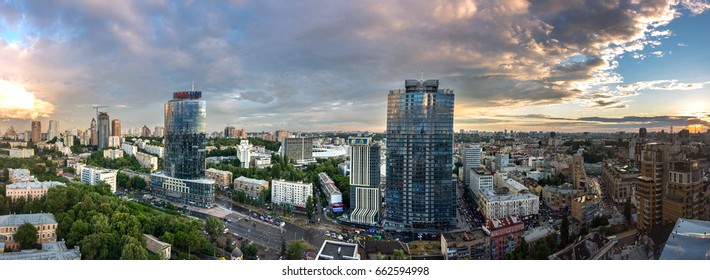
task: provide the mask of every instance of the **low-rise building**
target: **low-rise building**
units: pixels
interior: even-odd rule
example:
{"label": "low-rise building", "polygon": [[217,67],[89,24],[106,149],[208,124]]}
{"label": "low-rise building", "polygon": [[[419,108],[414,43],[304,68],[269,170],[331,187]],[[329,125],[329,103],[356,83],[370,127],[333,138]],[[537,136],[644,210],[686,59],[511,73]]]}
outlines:
{"label": "low-rise building", "polygon": [[113,160],[124,157],[123,156],[123,153],[125,153],[121,150],[113,149],[107,149],[103,151],[103,157],[108,159]]}
{"label": "low-rise building", "polygon": [[36,181],[36,177],[32,176],[29,169],[18,169],[8,168],[8,172],[10,181],[15,183],[19,182]]}
{"label": "low-rise building", "polygon": [[268,189],[269,185],[268,181],[249,178],[242,176],[234,179],[234,191],[242,191],[246,193],[250,197],[254,198],[254,199],[258,198],[261,191]]}
{"label": "low-rise building", "polygon": [[121,146],[122,150],[128,155],[135,155],[138,151],[138,147],[135,146],[130,143],[126,142],[125,142],[121,144]]}
{"label": "low-rise building", "polygon": [[539,197],[530,193],[509,194],[507,189],[500,189],[492,190],[481,192],[481,196],[479,199],[479,209],[486,219],[502,219],[513,215],[519,217],[526,217],[539,214]]}
{"label": "low-rise building", "polygon": [[158,158],[162,158],[164,154],[164,147],[156,145],[149,144],[145,144],[143,148],[147,153],[157,156]]}
{"label": "low-rise building", "polygon": [[308,197],[313,196],[313,187],[311,183],[296,182],[286,181],[282,179],[278,180],[272,180],[271,189],[271,196],[273,204],[284,205],[282,204],[294,206],[300,208],[304,208]]}
{"label": "low-rise building", "polygon": [[409,245],[400,241],[378,240],[361,240],[357,240],[358,245],[362,248],[361,258],[369,260],[376,260],[380,259],[393,260],[394,258],[395,250],[401,250],[404,255],[410,255]]}
{"label": "low-rise building", "polygon": [[549,259],[554,260],[612,260],[614,252],[613,248],[617,242],[615,238],[608,238],[597,232],[592,232],[584,237],[580,237],[576,242],[557,252],[550,256]]}
{"label": "low-rise building", "polygon": [[35,214],[30,214],[8,215],[0,216],[0,237],[5,239],[4,252],[18,250],[20,247],[18,243],[14,241],[14,235],[20,226],[26,223],[32,224],[38,230],[37,243],[40,244],[51,242],[56,242],[56,230],[58,225],[53,214],[49,213],[39,213]]}
{"label": "low-rise building", "polygon": [[571,201],[571,209],[572,217],[579,221],[583,225],[589,227],[591,226],[592,222],[596,217],[600,216],[601,205],[602,201],[597,195],[590,194],[577,197]]}
{"label": "low-rise building", "polygon": [[9,157],[12,158],[28,158],[34,156],[34,149],[18,148],[11,148],[9,151]]}
{"label": "low-rise building", "polygon": [[361,258],[359,251],[362,249],[355,243],[349,243],[329,240],[325,240],[318,253],[315,260],[360,260]]}
{"label": "low-rise building", "polygon": [[205,170],[205,176],[208,178],[215,180],[216,184],[222,187],[227,187],[231,185],[232,183],[232,176],[233,176],[232,172],[220,170],[212,168],[208,168],[210,169]]}
{"label": "low-rise building", "polygon": [[483,231],[490,236],[491,246],[491,259],[498,260],[504,259],[507,253],[512,253],[521,241],[522,234],[525,230],[524,222],[519,218],[515,216],[509,216],[501,219],[488,219],[482,228]]}
{"label": "low-rise building", "polygon": [[32,198],[33,199],[37,199],[44,196],[50,188],[58,186],[66,186],[64,183],[52,181],[43,182],[33,181],[23,181],[11,184],[5,186],[5,197],[9,198],[13,201],[20,197],[24,197],[26,199]]}
{"label": "low-rise building", "polygon": [[149,168],[152,172],[158,169],[158,157],[146,153],[140,152],[136,152],[135,156],[141,166],[145,168]]}
{"label": "low-rise building", "polygon": [[565,183],[558,186],[550,186],[550,185],[543,187],[542,195],[542,199],[545,205],[549,208],[554,211],[562,211],[569,208],[573,199],[578,195],[577,189],[573,185],[569,183]]}
{"label": "low-rise building", "polygon": [[146,249],[151,252],[157,255],[160,259],[165,260],[170,259],[171,255],[171,244],[160,241],[159,239],[151,235],[147,234],[141,235],[146,243]]}
{"label": "low-rise building", "polygon": [[328,208],[332,209],[332,212],[336,213],[343,211],[343,207],[342,194],[335,185],[335,184],[332,180],[325,172],[318,173],[319,180],[319,184],[321,187],[321,189],[325,195],[328,202]]}
{"label": "low-rise building", "polygon": [[448,232],[440,235],[442,253],[446,259],[454,260],[459,259],[486,260],[491,260],[491,238],[480,229],[479,230],[460,232]]}
{"label": "low-rise building", "polygon": [[253,157],[254,166],[258,168],[263,168],[272,166],[271,165],[271,157],[269,156],[260,156],[258,157]]}

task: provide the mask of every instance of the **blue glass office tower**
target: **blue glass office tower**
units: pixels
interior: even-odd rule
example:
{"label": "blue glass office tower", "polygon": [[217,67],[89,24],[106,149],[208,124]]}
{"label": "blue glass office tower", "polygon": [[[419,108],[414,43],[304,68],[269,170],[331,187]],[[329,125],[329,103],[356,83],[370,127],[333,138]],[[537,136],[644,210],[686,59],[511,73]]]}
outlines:
{"label": "blue glass office tower", "polygon": [[438,88],[439,84],[438,80],[419,81],[415,80],[406,80],[404,90],[391,90],[388,96],[387,118],[386,171],[385,220],[384,224],[386,228],[418,232],[430,232],[448,230],[456,226],[455,186],[452,182],[453,125],[454,95],[452,90]]}
{"label": "blue glass office tower", "polygon": [[213,184],[215,180],[205,179],[206,135],[206,102],[201,99],[201,91],[194,91],[173,92],[173,99],[166,103],[164,114],[165,120],[164,143],[164,172],[152,173],[151,180],[151,186],[157,195],[183,204],[207,208],[212,207],[214,200]]}

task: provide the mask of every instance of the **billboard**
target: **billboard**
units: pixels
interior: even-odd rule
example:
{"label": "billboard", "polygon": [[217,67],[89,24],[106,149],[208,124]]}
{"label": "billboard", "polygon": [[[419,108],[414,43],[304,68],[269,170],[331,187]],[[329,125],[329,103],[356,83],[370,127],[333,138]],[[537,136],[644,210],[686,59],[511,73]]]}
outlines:
{"label": "billboard", "polygon": [[338,213],[343,212],[343,208],[341,207],[334,207],[332,210],[333,213]]}
{"label": "billboard", "polygon": [[174,92],[173,94],[173,98],[176,99],[197,99],[201,98],[201,91],[182,91],[178,92]]}

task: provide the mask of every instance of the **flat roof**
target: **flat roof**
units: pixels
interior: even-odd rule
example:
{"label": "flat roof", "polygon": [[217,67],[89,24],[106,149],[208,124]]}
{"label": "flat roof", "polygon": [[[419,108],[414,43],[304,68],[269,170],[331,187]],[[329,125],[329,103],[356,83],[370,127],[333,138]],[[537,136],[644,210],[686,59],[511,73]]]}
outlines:
{"label": "flat roof", "polygon": [[5,186],[6,189],[26,189],[28,188],[33,189],[48,188],[58,186],[67,186],[63,183],[54,181],[41,182],[31,181],[21,181],[23,182],[19,182],[8,185]]}
{"label": "flat roof", "polygon": [[340,242],[338,241],[325,240],[316,258],[318,260],[357,260],[360,258],[357,252],[357,244],[353,243]]}
{"label": "flat roof", "polygon": [[28,250],[23,250],[20,252],[9,252],[0,254],[0,260],[80,260],[81,256],[80,252],[76,249],[68,249],[63,241],[57,241],[59,242],[43,243],[41,250],[32,249]]}
{"label": "flat roof", "polygon": [[234,182],[238,181],[255,184],[262,185],[260,184],[268,183],[268,181],[264,180],[250,178],[243,176],[241,176],[233,180],[236,181]]}

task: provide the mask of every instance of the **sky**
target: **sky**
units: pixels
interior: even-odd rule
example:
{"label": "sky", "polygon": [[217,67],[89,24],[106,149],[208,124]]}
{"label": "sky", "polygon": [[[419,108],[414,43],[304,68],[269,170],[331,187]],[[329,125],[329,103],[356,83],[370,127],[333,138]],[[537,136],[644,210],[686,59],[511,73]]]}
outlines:
{"label": "sky", "polygon": [[173,92],[190,89],[193,81],[207,102],[207,131],[218,131],[229,125],[252,132],[284,129],[294,131],[384,131],[386,127],[386,106],[388,90],[402,88],[406,79],[439,79],[440,87],[455,90],[455,129],[490,131],[638,131],[639,126],[654,131],[685,128],[703,133],[710,125],[710,35],[710,1],[604,0],[483,1],[475,0],[377,1],[245,1],[0,1],[0,130],[13,125],[20,131],[29,130],[31,120],[41,120],[45,131],[49,120],[59,120],[60,129],[87,129],[95,112],[93,105],[106,105],[109,117],[121,119],[123,128],[163,126],[163,107]]}

